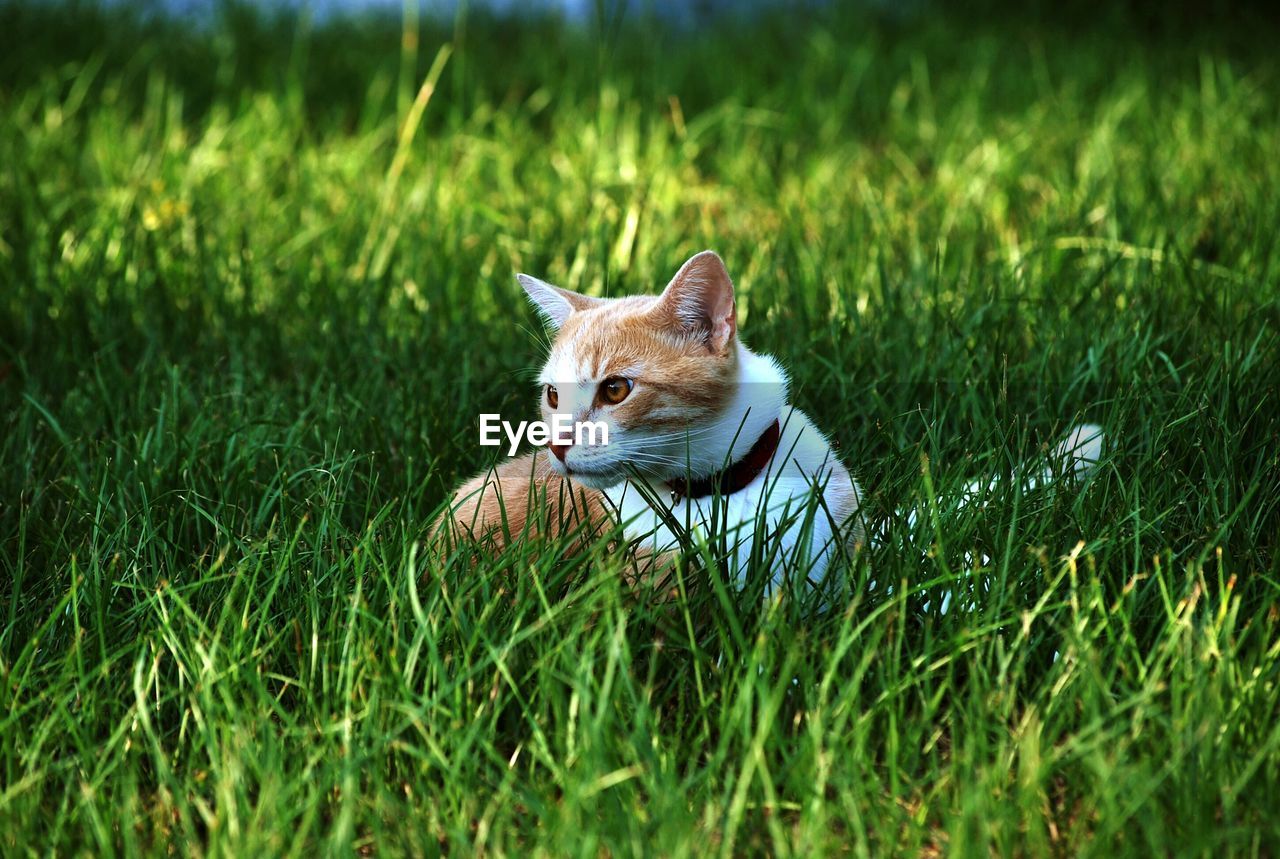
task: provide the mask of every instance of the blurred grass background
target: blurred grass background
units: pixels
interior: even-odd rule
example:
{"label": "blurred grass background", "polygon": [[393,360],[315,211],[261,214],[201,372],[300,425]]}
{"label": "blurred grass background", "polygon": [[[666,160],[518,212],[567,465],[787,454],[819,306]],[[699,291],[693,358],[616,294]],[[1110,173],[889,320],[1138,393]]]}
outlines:
{"label": "blurred grass background", "polygon": [[[681,26],[605,4],[576,25],[548,15],[325,16],[221,3],[196,25],[143,6],[4,2],[0,12],[0,837],[5,853],[414,853],[984,853],[1274,854],[1280,796],[1278,270],[1280,118],[1272,18],[1263,5],[1148,11],[1140,5],[819,6],[707,17]],[[843,613],[808,618],[789,602],[737,605],[711,570],[691,568],[688,592],[672,608],[635,600],[604,550],[570,561],[537,544],[479,560],[442,554],[422,537],[450,487],[491,460],[475,443],[478,412],[531,415],[542,337],[512,278],[520,270],[597,295],[656,291],[690,253],[715,247],[736,278],[744,339],[791,369],[798,404],[838,441],[877,518],[982,474],[1017,468],[1080,418],[1104,424],[1109,458],[1082,493],[1024,499],[1011,489],[984,508],[936,522],[928,555],[871,549],[852,565]]]}

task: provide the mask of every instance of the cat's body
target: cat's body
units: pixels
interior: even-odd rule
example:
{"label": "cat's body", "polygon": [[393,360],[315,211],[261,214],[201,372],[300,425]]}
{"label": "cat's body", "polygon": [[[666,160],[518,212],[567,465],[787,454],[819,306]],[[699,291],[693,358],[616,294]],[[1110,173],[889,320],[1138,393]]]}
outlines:
{"label": "cat's body", "polygon": [[822,577],[834,553],[860,540],[858,488],[822,433],[787,401],[788,379],[774,359],[750,351],[737,336],[732,283],[718,256],[705,251],[683,265],[661,296],[606,300],[584,297],[521,275],[521,283],[558,333],[542,375],[544,417],[564,413],[576,420],[603,420],[610,426],[609,444],[547,448],[507,462],[466,482],[455,495],[451,520],[466,534],[506,539],[527,530],[555,533],[601,522],[621,521],[627,540],[644,555],[661,557],[678,547],[681,535],[725,542],[741,575],[753,551],[763,556],[776,577],[786,569],[804,570],[811,579]]}

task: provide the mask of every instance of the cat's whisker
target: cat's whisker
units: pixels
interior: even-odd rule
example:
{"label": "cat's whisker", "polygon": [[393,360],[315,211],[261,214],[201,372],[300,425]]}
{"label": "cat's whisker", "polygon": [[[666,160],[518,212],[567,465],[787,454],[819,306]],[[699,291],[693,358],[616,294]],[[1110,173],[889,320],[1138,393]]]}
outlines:
{"label": "cat's whisker", "polygon": [[686,438],[698,438],[709,434],[714,430],[709,428],[704,430],[671,433],[660,435],[647,435],[642,440],[647,443],[664,442]]}
{"label": "cat's whisker", "polygon": [[637,446],[633,447],[625,443],[621,444],[615,449],[628,456],[635,455],[666,459],[686,459],[686,450],[671,451],[655,450],[646,440],[642,443],[638,442]]}
{"label": "cat's whisker", "polygon": [[628,462],[635,462],[647,464],[666,465],[683,465],[685,461],[671,458],[656,454],[650,454],[627,451],[623,458]]}
{"label": "cat's whisker", "polygon": [[685,467],[685,463],[681,462],[679,463],[662,460],[652,460],[629,456],[626,460],[626,464],[639,468],[642,472],[681,472]]}
{"label": "cat's whisker", "polygon": [[668,441],[672,439],[691,438],[697,438],[714,432],[719,428],[715,427],[703,427],[657,434],[646,434],[642,440],[647,443]]}
{"label": "cat's whisker", "polygon": [[648,458],[632,455],[628,455],[627,460],[629,462],[645,465],[669,467],[681,467],[685,463],[663,458]]}
{"label": "cat's whisker", "polygon": [[627,462],[633,462],[648,466],[661,466],[665,469],[674,469],[678,470],[687,469],[691,464],[688,457],[669,457],[656,454],[626,453],[625,457]]}

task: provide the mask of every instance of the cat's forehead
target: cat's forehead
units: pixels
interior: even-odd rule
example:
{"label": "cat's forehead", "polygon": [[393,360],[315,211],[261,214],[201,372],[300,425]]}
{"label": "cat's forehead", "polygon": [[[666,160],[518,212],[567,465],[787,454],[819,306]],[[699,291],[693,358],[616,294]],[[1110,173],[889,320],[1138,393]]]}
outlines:
{"label": "cat's forehead", "polygon": [[552,384],[603,379],[612,375],[633,375],[645,366],[673,358],[683,351],[683,342],[664,331],[650,313],[658,299],[651,296],[617,298],[597,307],[573,313],[558,332],[542,374],[542,381]]}

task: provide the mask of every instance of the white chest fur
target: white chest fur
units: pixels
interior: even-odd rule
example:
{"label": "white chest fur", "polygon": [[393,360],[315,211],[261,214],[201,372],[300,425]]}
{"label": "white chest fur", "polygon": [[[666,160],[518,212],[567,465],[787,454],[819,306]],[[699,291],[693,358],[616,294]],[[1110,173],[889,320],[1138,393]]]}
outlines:
{"label": "white chest fur", "polygon": [[[695,543],[704,541],[715,551],[727,547],[728,574],[742,585],[752,567],[768,569],[770,591],[782,583],[786,576],[806,576],[810,582],[821,582],[833,557],[848,540],[858,504],[858,489],[821,434],[804,413],[786,406],[780,412],[756,414],[752,424],[777,416],[782,429],[778,447],[768,466],[742,489],[724,497],[674,498],[665,484],[649,484],[644,491],[630,480],[604,491],[618,512],[629,541],[658,553],[680,548],[680,534]],[[664,511],[656,510],[644,496],[661,500]],[[752,436],[739,448],[745,450],[757,436]]]}

